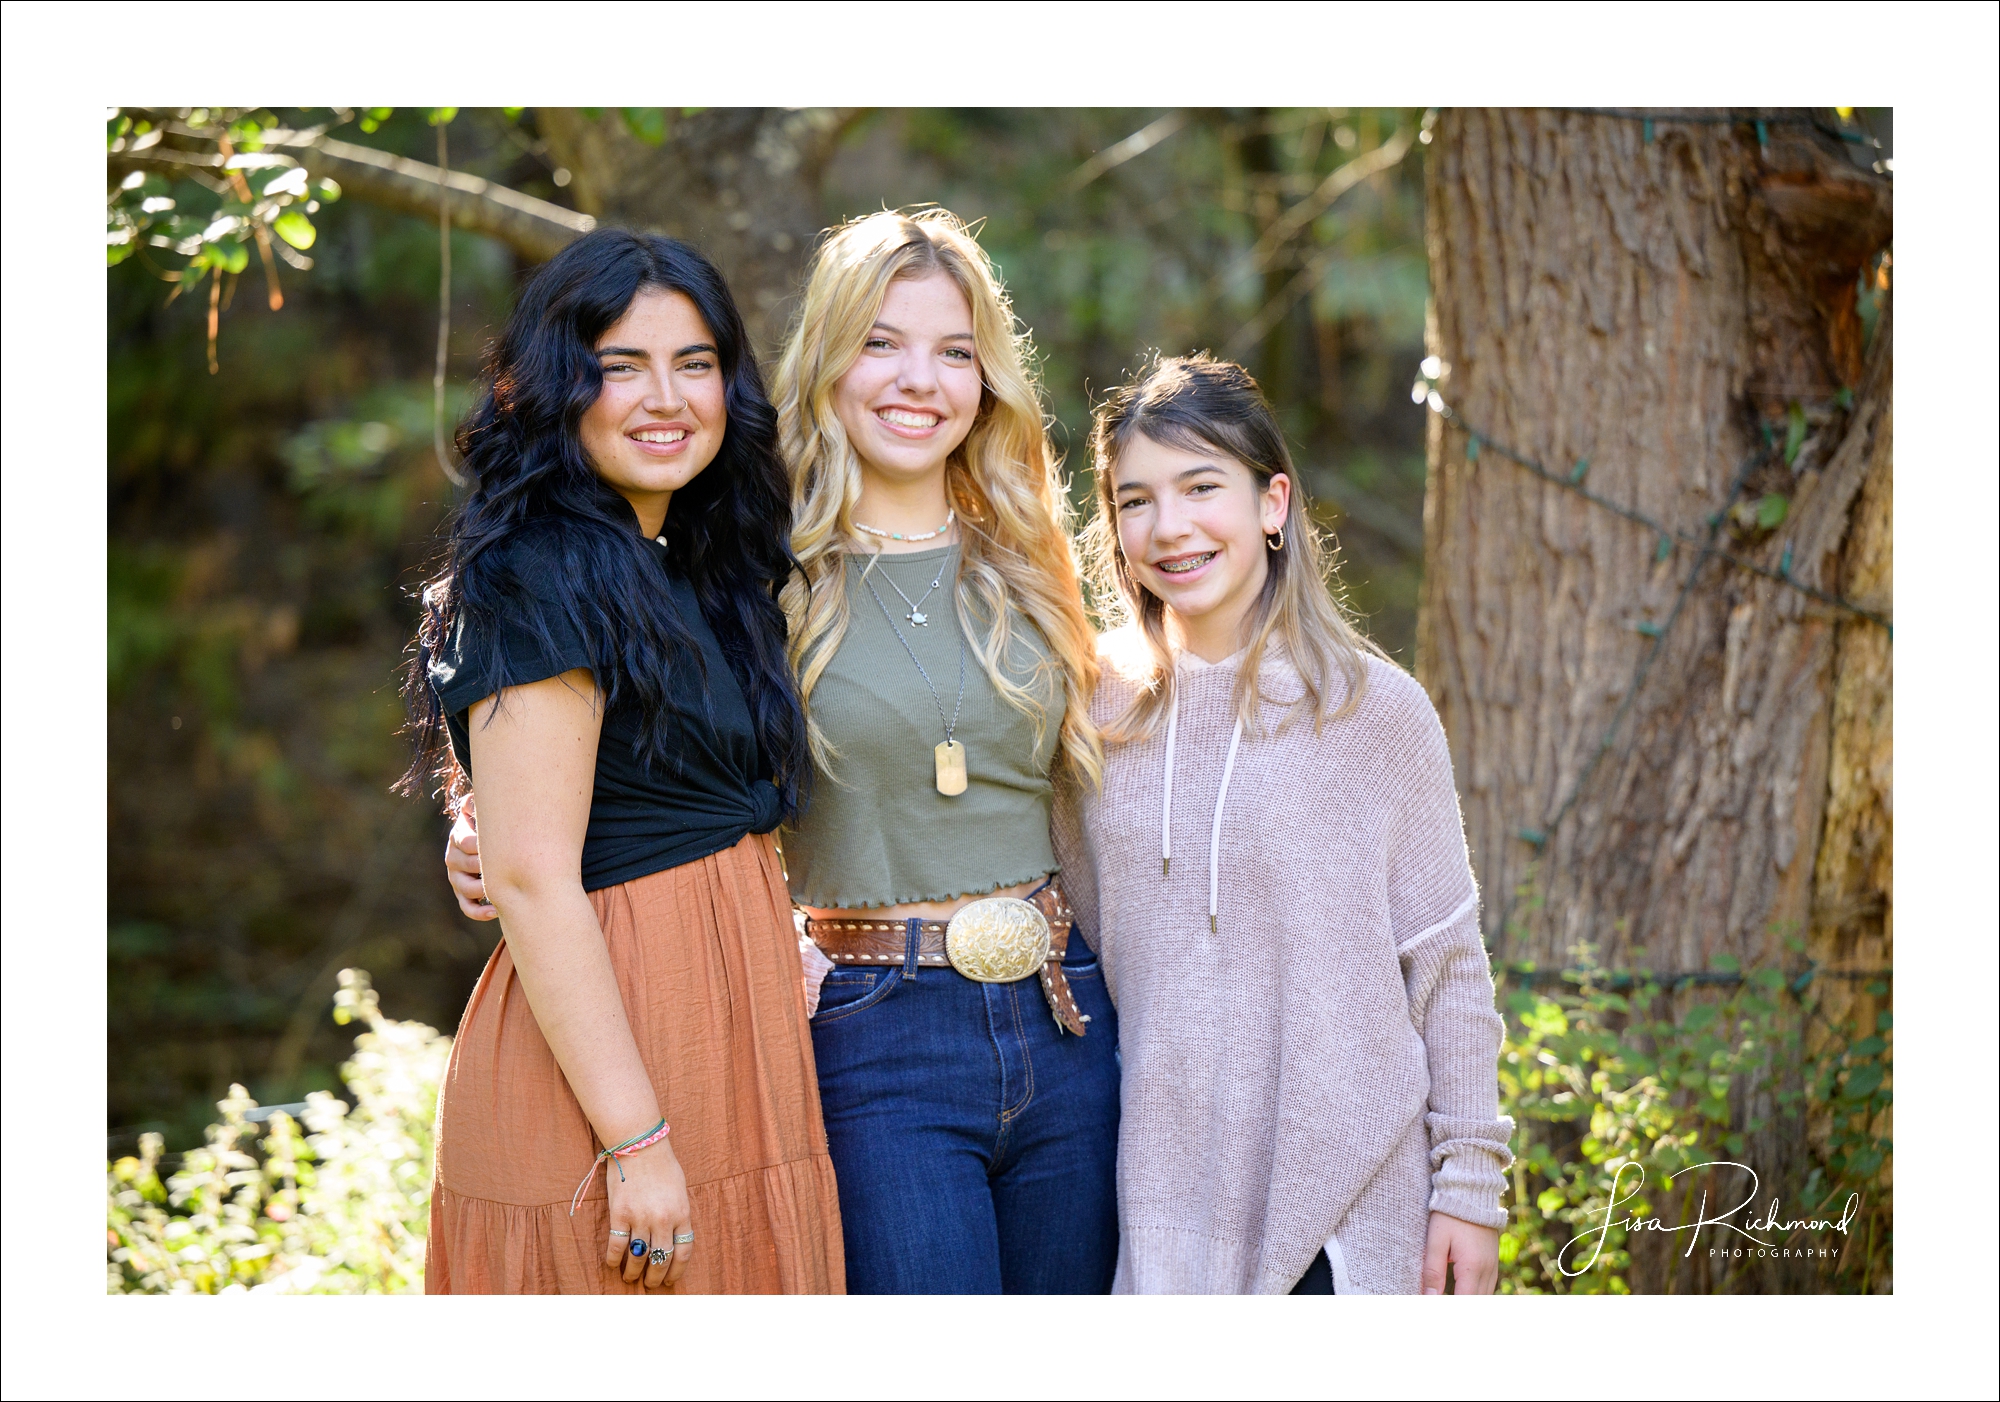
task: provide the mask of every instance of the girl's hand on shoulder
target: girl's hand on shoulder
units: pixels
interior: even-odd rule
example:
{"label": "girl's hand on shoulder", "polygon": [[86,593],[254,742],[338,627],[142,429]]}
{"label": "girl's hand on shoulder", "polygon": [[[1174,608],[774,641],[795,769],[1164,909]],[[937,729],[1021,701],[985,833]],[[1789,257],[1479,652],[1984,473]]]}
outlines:
{"label": "girl's hand on shoulder", "polygon": [[448,880],[463,914],[474,920],[487,921],[498,917],[495,908],[487,901],[480,862],[474,796],[468,794],[451,831],[445,855]]}
{"label": "girl's hand on shoulder", "polygon": [[[642,1281],[650,1290],[679,1282],[698,1243],[674,1241],[676,1236],[693,1233],[685,1174],[668,1140],[627,1157],[607,1164],[610,1228],[629,1234],[609,1237],[604,1264],[629,1284]],[[654,1250],[672,1248],[666,1260],[656,1265],[649,1259]],[[645,1252],[635,1256],[630,1249],[635,1241],[644,1242]],[[625,1176],[622,1182],[617,1171],[622,1164]]]}
{"label": "girl's hand on shoulder", "polygon": [[1433,1210],[1429,1216],[1421,1289],[1424,1295],[1444,1294],[1448,1262],[1451,1268],[1454,1295],[1492,1294],[1497,1286],[1499,1233],[1496,1229],[1480,1226]]}

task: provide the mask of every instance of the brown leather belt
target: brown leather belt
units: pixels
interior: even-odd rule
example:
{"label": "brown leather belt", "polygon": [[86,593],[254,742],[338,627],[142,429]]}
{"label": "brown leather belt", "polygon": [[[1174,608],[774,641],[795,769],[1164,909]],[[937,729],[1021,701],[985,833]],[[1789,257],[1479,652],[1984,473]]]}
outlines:
{"label": "brown leather belt", "polygon": [[[904,967],[909,941],[907,921],[858,918],[806,919],[806,933],[833,964]],[[1081,1014],[1061,967],[1075,916],[1055,881],[1025,898],[1042,912],[1050,927],[1050,955],[1039,971],[1040,983],[1058,1028],[1078,1036],[1085,1035],[1088,1016]],[[953,968],[945,950],[948,921],[922,920],[916,966]],[[915,970],[905,968],[904,978],[915,978]]]}

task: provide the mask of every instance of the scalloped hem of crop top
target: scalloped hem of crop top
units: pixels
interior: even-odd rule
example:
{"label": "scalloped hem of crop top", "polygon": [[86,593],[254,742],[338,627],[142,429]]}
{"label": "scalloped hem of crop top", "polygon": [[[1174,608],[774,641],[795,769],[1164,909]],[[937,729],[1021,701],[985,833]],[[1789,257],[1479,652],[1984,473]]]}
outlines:
{"label": "scalloped hem of crop top", "polygon": [[1045,880],[1060,875],[1060,867],[1043,870],[1035,870],[1019,877],[1003,878],[983,887],[942,894],[899,895],[885,900],[869,900],[831,901],[797,893],[793,893],[794,904],[801,907],[820,909],[859,910],[882,909],[897,906],[946,901],[983,896],[1008,887]]}

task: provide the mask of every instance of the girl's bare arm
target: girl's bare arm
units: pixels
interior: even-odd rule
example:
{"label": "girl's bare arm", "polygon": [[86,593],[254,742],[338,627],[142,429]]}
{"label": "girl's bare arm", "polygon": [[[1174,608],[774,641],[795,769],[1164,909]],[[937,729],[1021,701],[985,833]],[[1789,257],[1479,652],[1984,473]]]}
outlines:
{"label": "girl's bare arm", "polygon": [[[536,1022],[603,1144],[615,1145],[651,1130],[661,1117],[655,1091],[634,1039],[602,932],[581,881],[581,853],[588,820],[601,722],[601,697],[588,671],[578,670],[489,697],[470,709],[471,766],[478,779],[484,894],[495,910]],[[623,1161],[624,1180],[612,1175],[612,1225],[664,1246],[689,1227],[686,1183],[667,1141]],[[622,1241],[607,1247],[606,1264],[655,1286],[668,1277],[668,1265],[651,1269],[622,1255]],[[678,1251],[669,1265],[674,1279],[686,1268]]]}

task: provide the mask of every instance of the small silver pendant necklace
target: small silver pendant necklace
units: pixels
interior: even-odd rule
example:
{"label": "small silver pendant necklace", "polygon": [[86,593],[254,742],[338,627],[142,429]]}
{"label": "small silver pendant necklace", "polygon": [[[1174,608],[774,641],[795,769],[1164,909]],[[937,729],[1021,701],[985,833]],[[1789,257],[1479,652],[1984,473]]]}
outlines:
{"label": "small silver pendant necklace", "polygon": [[928,617],[922,610],[922,605],[939,586],[950,557],[948,553],[941,562],[939,571],[922,596],[913,601],[900,588],[892,576],[883,570],[883,576],[907,606],[906,620],[914,626],[927,626]]}

